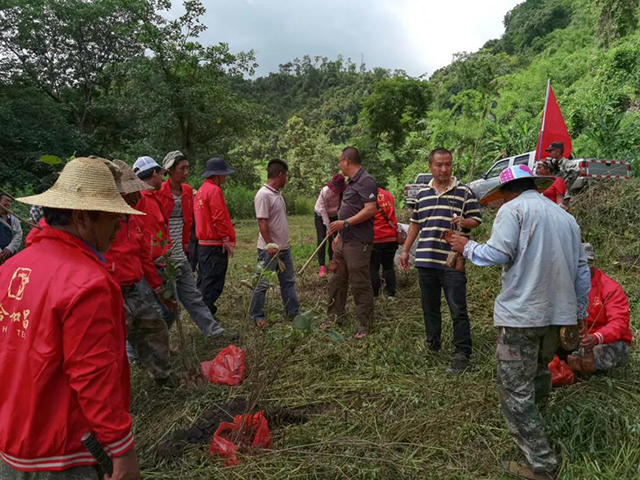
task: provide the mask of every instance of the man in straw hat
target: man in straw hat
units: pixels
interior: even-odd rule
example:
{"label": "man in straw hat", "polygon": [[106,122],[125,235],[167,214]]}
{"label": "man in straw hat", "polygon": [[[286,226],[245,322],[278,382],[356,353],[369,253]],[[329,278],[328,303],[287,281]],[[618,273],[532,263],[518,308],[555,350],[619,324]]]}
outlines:
{"label": "man in straw hat", "polygon": [[[171,260],[177,264],[178,274],[176,281],[176,290],[178,298],[202,333],[208,336],[223,336],[235,339],[236,334],[225,331],[204,303],[202,294],[197,287],[185,253],[190,238],[191,226],[193,219],[193,189],[186,182],[189,170],[189,161],[179,152],[171,152],[165,159],[163,168],[158,165],[152,157],[141,157],[133,164],[136,175],[154,189],[157,201],[150,200],[148,192],[143,190],[141,201],[137,207],[146,213],[145,230],[151,239],[156,239],[160,230],[163,237],[167,234],[166,229],[159,230],[160,222],[158,208],[168,227]],[[176,315],[165,315],[170,329]],[[168,172],[170,177],[163,183],[159,173]],[[151,253],[157,263],[158,248]]]}
{"label": "man in straw hat", "polygon": [[122,199],[109,166],[93,159],[79,158],[66,164],[56,183],[43,194],[17,199],[23,203],[43,206],[47,225],[34,238],[31,246],[9,259],[0,269],[0,423],[0,476],[3,480],[30,478],[96,480],[95,460],[80,440],[86,432],[92,432],[113,461],[113,479],[138,479],[139,473],[131,428],[129,367],[125,351],[126,326],[120,288],[105,267],[103,255],[113,242],[120,227],[120,215],[141,215]]}
{"label": "man in straw hat", "polygon": [[[161,278],[151,258],[149,246],[145,243],[143,220],[140,216],[130,215],[120,219],[120,228],[110,249],[105,255],[107,267],[121,287],[128,328],[127,338],[141,364],[148,370],[153,378],[162,383],[168,381],[170,372],[169,359],[169,335],[167,326],[155,299],[149,300],[146,285],[140,283],[143,277],[166,307],[171,310],[178,309],[175,300],[165,298]],[[116,183],[122,196],[129,206],[135,206],[141,198],[140,192],[152,188],[139,179],[127,164],[119,160],[113,162],[123,174]]]}
{"label": "man in straw hat", "polygon": [[507,168],[500,175],[500,184],[489,196],[499,193],[505,203],[498,211],[489,241],[482,245],[456,234],[447,234],[447,240],[454,250],[479,266],[503,265],[503,287],[495,302],[494,323],[498,330],[497,361],[497,380],[500,402],[512,436],[525,455],[528,464],[504,461],[504,467],[511,473],[532,479],[550,479],[556,477],[558,461],[546,438],[538,405],[551,389],[551,377],[548,365],[560,343],[560,331],[563,326],[573,326],[586,316],[590,280],[586,254],[582,246],[580,230],[574,218],[557,205],[550,202],[536,190],[546,188],[554,178],[535,176],[526,165]]}
{"label": "man in straw hat", "polygon": [[226,177],[234,172],[222,158],[211,158],[207,163],[205,172],[201,175],[205,180],[196,194],[194,207],[198,256],[198,287],[202,294],[205,302],[215,319],[217,309],[215,303],[222,293],[224,288],[229,260],[233,255],[236,243],[235,232],[221,187],[226,182]]}

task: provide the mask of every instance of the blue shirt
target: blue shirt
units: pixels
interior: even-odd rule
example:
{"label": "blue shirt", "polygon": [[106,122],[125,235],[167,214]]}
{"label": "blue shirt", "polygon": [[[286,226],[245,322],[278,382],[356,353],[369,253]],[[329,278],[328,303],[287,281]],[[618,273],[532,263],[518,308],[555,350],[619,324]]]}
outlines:
{"label": "blue shirt", "polygon": [[470,241],[465,248],[464,256],[479,265],[503,265],[503,287],[495,302],[494,315],[494,325],[521,328],[554,325],[576,325],[578,317],[584,318],[590,286],[590,275],[578,225],[573,217],[557,205],[534,190],[528,190],[501,207],[494,223],[491,237],[485,246]]}

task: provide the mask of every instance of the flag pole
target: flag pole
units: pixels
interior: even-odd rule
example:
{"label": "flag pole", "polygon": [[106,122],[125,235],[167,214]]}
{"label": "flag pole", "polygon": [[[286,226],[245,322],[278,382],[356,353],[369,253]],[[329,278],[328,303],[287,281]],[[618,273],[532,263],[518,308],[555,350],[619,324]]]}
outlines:
{"label": "flag pole", "polygon": [[544,146],[543,140],[544,136],[544,130],[545,126],[547,109],[548,105],[550,90],[551,84],[551,80],[549,77],[547,87],[544,107],[541,127],[540,140],[540,148],[539,152],[536,152],[537,156],[536,161],[541,160],[542,153]]}

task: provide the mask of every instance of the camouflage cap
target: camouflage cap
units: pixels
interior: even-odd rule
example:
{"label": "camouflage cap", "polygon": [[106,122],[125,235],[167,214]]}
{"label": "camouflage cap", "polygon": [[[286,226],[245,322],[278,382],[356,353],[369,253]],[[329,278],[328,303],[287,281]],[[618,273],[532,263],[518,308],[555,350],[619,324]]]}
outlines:
{"label": "camouflage cap", "polygon": [[583,247],[585,251],[587,258],[588,261],[594,261],[595,259],[595,251],[593,246],[589,243],[583,243]]}
{"label": "camouflage cap", "polygon": [[163,161],[163,168],[167,169],[167,170],[171,168],[175,163],[187,158],[182,152],[178,151],[173,151],[168,153],[165,157]]}

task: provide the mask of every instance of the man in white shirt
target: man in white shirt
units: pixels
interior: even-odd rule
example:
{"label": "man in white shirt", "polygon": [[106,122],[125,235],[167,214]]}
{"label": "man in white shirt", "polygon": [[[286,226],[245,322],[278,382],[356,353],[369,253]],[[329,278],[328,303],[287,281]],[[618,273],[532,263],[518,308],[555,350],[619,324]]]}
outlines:
{"label": "man in white shirt", "polygon": [[[292,319],[299,314],[299,303],[295,289],[295,274],[292,255],[289,244],[289,232],[285,202],[280,190],[286,185],[288,166],[283,160],[275,159],[268,163],[267,171],[268,181],[257,193],[254,200],[255,209],[259,227],[258,252],[258,260],[266,270],[277,272],[282,298],[287,315]],[[255,288],[250,307],[250,316],[255,322],[257,326],[264,326],[266,321],[264,307],[269,284],[267,279],[263,278]]]}

